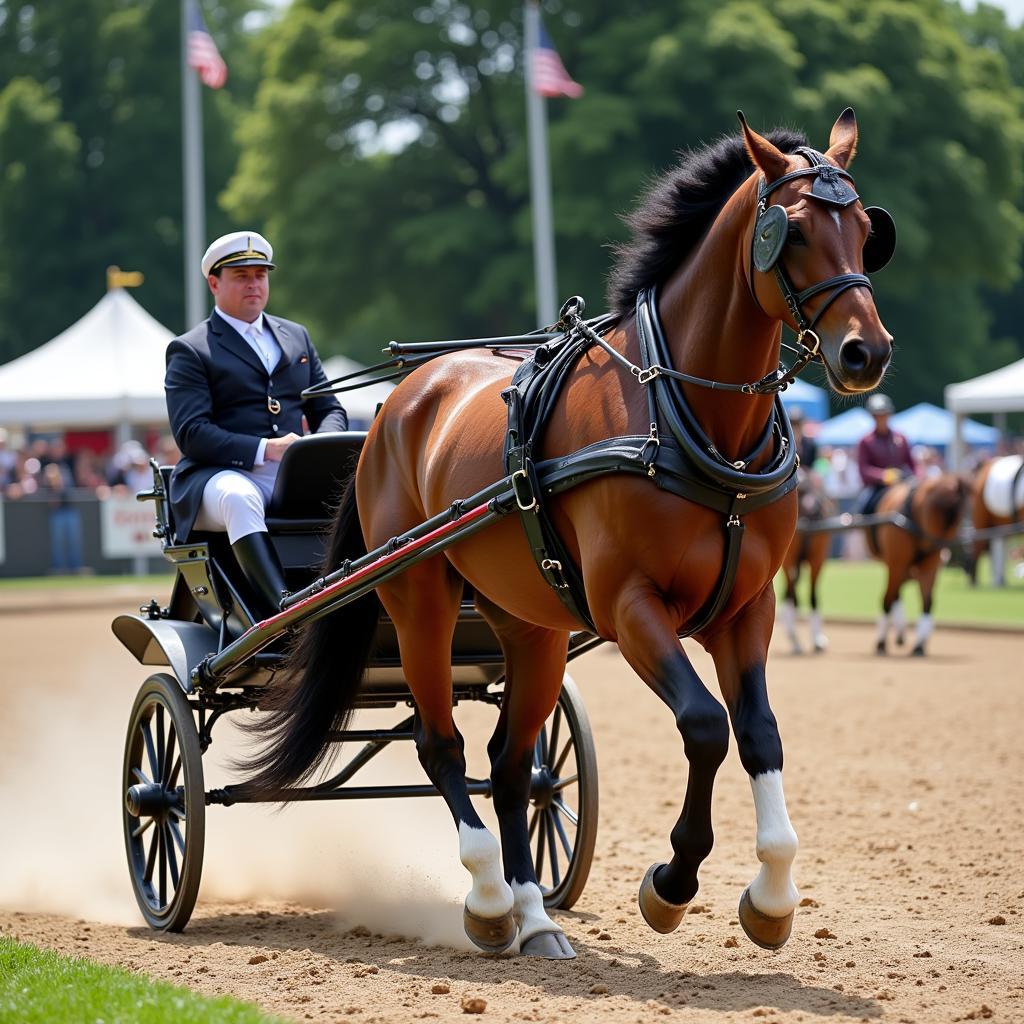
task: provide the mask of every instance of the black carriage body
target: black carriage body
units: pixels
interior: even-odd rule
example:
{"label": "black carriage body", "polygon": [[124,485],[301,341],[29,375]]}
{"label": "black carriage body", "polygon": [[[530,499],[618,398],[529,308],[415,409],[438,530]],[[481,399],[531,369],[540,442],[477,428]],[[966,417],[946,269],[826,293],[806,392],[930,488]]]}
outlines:
{"label": "black carriage body", "polygon": [[[225,712],[259,708],[260,694],[282,681],[284,630],[276,641],[235,657],[241,638],[257,633],[251,593],[224,534],[195,534],[184,544],[176,537],[167,494],[171,469],[154,464],[154,488],[138,497],[156,503],[156,533],[175,572],[170,598],[164,607],[155,600],[135,614],[120,615],[111,623],[114,634],[141,664],[170,668],[149,677],[139,691],[126,739],[124,775],[124,828],[129,867],[137,902],[149,926],[159,930],[180,931],[189,921],[198,890],[207,805],[290,800],[335,800],[437,796],[433,785],[351,786],[357,772],[393,742],[413,740],[414,715],[409,711],[392,729],[350,730],[334,735],[334,741],[363,744],[339,771],[316,785],[272,795],[253,795],[238,787],[204,791],[201,757],[212,741],[212,726]],[[567,676],[558,704],[536,745],[531,793],[531,838],[548,907],[570,907],[583,891],[596,843],[597,791],[596,755],[582,698]],[[265,521],[292,588],[309,588],[321,568],[334,509],[346,478],[353,470],[366,435],[360,432],[310,435],[291,445],[283,461]],[[470,700],[500,705],[505,662],[499,642],[473,604],[468,586],[454,634],[452,655],[453,703]],[[413,708],[413,701],[403,675],[394,625],[382,611],[371,660],[355,708]],[[571,637],[570,659],[602,642],[581,632]],[[227,667],[212,677],[199,670],[214,658],[227,658]],[[490,780],[468,780],[471,794],[490,796]]]}

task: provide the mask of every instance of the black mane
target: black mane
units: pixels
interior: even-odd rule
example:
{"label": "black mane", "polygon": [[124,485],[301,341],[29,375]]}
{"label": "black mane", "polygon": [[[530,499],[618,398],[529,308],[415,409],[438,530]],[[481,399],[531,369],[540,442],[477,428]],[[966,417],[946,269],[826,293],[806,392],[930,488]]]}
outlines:
{"label": "black mane", "polygon": [[[625,219],[632,232],[631,240],[614,247],[616,261],[609,278],[608,307],[612,312],[626,313],[634,307],[638,293],[667,279],[697,245],[730,196],[754,170],[740,134],[723,137],[698,149],[683,152],[676,167],[649,186],[637,209]],[[776,129],[764,136],[786,154],[807,143],[802,133],[787,129]]]}

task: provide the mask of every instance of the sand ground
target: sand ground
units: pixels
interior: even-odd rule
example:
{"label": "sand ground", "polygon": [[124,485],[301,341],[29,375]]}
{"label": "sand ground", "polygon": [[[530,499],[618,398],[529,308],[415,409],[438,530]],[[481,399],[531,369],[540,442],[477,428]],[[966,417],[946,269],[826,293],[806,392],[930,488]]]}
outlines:
{"label": "sand ground", "polygon": [[[142,972],[210,994],[233,993],[292,1020],[381,1022],[464,1019],[464,997],[483,999],[488,1020],[749,1022],[759,1024],[824,1021],[950,1022],[964,1020],[1024,1021],[1024,634],[938,631],[928,659],[875,658],[870,627],[833,625],[828,655],[793,658],[779,644],[769,663],[769,683],[786,750],[785,784],[791,816],[802,842],[795,875],[803,900],[789,945],[774,954],[753,947],[738,928],[735,905],[756,867],[752,797],[734,747],[719,774],[714,806],[716,847],[701,871],[701,890],[678,932],[665,937],[648,930],[635,907],[637,886],[648,865],[669,855],[668,834],[681,805],[687,765],[669,712],[634,678],[613,647],[592,652],[572,667],[591,714],[601,771],[599,844],[589,883],[577,906],[558,917],[579,954],[573,963],[487,957],[472,951],[461,933],[459,899],[467,886],[448,812],[435,800],[309,805],[276,812],[257,807],[209,808],[203,888],[193,921],[181,936],[156,936],[143,926],[129,888],[120,828],[119,775],[126,722],[135,691],[147,674],[110,635],[111,607],[7,610],[0,614],[3,667],[0,688],[0,932],[20,940]],[[491,709],[459,709],[473,768],[481,769]],[[366,779],[422,781],[411,750],[403,747]],[[205,759],[207,787],[228,781],[222,760],[235,746],[229,725]],[[694,647],[693,663],[715,690],[709,660]]]}

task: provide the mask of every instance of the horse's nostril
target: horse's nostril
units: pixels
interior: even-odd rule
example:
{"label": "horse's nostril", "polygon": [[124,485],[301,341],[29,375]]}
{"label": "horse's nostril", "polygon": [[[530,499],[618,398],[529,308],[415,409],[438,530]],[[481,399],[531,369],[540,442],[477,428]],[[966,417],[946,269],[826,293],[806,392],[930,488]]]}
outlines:
{"label": "horse's nostril", "polygon": [[868,366],[871,360],[870,352],[865,342],[860,337],[845,341],[841,347],[839,355],[840,361],[845,370],[854,374],[863,372]]}

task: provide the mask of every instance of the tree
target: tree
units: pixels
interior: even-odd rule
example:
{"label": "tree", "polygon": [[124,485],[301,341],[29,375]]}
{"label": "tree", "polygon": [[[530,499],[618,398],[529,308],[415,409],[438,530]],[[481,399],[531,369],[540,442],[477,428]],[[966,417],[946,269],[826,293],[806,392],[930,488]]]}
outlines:
{"label": "tree", "polygon": [[[854,0],[840,7],[822,0],[785,0],[646,4],[550,0],[544,14],[568,67],[587,89],[583,99],[549,104],[561,293],[582,292],[598,309],[609,262],[606,244],[624,236],[618,214],[628,210],[646,177],[671,165],[675,149],[733,131],[738,106],[761,128],[785,122],[806,127],[811,143],[824,147],[831,122],[848,103],[858,108],[863,143],[853,169],[865,201],[889,207],[900,229],[900,255],[876,283],[879,306],[900,347],[892,389],[899,400],[938,396],[944,383],[991,367],[1008,349],[988,345],[986,291],[1013,283],[1021,246],[1021,96],[999,48],[971,38],[956,10],[940,0]],[[325,346],[369,358],[387,338],[507,332],[532,327],[532,275],[519,4],[495,1],[485,10],[443,0],[425,0],[411,10],[403,0],[382,0],[370,9],[345,0],[296,0],[265,44],[263,80],[241,133],[242,157],[223,201],[230,212],[263,209],[283,262],[274,298],[321,328]]]}
{"label": "tree", "polygon": [[[0,303],[0,358],[9,359],[43,342],[85,313],[103,293],[105,268],[110,264],[144,271],[146,280],[137,297],[157,319],[174,329],[183,328],[183,292],[179,4],[160,0],[0,0],[0,82],[10,82],[3,94],[10,123],[0,138],[0,208],[8,212],[0,222],[0,283],[14,301]],[[231,69],[230,88],[215,95],[203,88],[206,136],[206,178],[209,231],[219,233],[233,225],[214,201],[236,163],[231,125],[239,102],[246,103],[254,85],[246,58],[250,33],[242,19],[254,5],[246,0],[217,0],[204,6],[211,29],[217,34]],[[15,138],[15,110],[25,116],[32,106],[44,137]],[[27,172],[16,189],[7,182],[20,166]],[[40,287],[60,297],[60,301],[40,301]],[[47,165],[55,145],[61,158],[57,168]]]}

